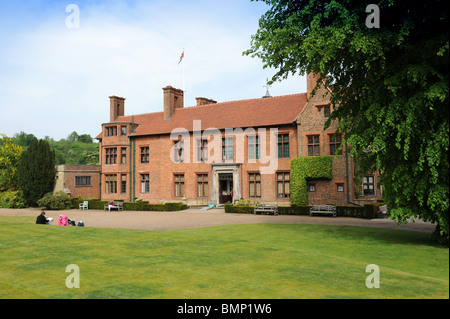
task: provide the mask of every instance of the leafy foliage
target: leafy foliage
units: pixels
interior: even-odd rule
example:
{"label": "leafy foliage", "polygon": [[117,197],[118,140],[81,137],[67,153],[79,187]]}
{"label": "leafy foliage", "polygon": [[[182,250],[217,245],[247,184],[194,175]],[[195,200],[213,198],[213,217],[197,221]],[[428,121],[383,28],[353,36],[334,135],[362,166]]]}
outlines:
{"label": "leafy foliage", "polygon": [[[64,164],[73,165],[98,165],[99,161],[99,143],[94,143],[91,136],[87,134],[83,134],[79,135],[75,130],[65,139],[62,139],[58,141],[55,141],[51,138],[47,136],[45,140],[49,143],[51,148],[55,151],[55,163],[58,165]],[[13,141],[17,144],[25,148],[29,146],[33,141],[37,141],[37,138],[32,134],[28,134],[22,131],[19,133],[15,133]]]}
{"label": "leafy foliage", "polygon": [[47,193],[53,191],[55,179],[55,156],[54,151],[50,149],[49,143],[43,140],[35,141],[21,154],[17,172],[18,184],[24,195],[30,205],[36,205],[38,200]]}
{"label": "leafy foliage", "polygon": [[59,141],[50,141],[49,143],[51,147],[55,152],[56,164],[87,165],[98,165],[99,161],[99,143],[86,143],[78,141],[73,141],[61,140]]}
{"label": "leafy foliage", "polygon": [[0,193],[0,207],[3,208],[26,208],[27,206],[27,202],[21,190],[10,190],[3,193]]}
{"label": "leafy foliage", "polygon": [[37,201],[38,206],[42,207],[46,207],[48,209],[53,210],[57,210],[70,209],[72,204],[72,198],[67,194],[61,191],[54,193],[50,192],[46,194],[42,198]]}
{"label": "leafy foliage", "polygon": [[293,205],[308,205],[308,179],[332,179],[332,156],[314,156],[312,157],[299,157],[291,160],[291,201]]}
{"label": "leafy foliage", "polygon": [[449,43],[448,12],[445,1],[435,0],[423,2],[400,0],[383,0],[378,2],[381,28],[367,28],[366,21],[368,14],[365,10],[368,3],[348,0],[338,1],[301,0],[297,1],[277,0],[265,0],[271,7],[260,19],[258,32],[252,37],[251,48],[243,53],[262,59],[264,66],[278,69],[271,81],[283,79],[292,74],[319,73],[321,82],[332,91],[331,101],[335,109],[325,126],[339,119],[339,128],[345,135],[353,155],[365,153],[363,165],[381,170],[385,199],[390,209],[391,217],[402,223],[409,218],[417,218],[438,223],[440,235],[448,240],[449,232],[449,164],[448,160],[449,140]]}
{"label": "leafy foliage", "polygon": [[11,189],[13,190],[17,189],[17,169],[19,161],[23,148],[15,144],[12,139],[3,134],[0,134],[1,139],[0,140],[0,191],[3,191]]}

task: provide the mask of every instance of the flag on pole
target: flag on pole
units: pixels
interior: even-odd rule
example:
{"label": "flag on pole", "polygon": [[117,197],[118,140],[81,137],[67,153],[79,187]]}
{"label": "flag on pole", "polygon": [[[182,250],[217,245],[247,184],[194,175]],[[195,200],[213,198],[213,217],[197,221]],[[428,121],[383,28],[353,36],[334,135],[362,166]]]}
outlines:
{"label": "flag on pole", "polygon": [[181,63],[184,57],[184,48],[183,51],[180,57],[180,60],[179,60],[178,64]]}

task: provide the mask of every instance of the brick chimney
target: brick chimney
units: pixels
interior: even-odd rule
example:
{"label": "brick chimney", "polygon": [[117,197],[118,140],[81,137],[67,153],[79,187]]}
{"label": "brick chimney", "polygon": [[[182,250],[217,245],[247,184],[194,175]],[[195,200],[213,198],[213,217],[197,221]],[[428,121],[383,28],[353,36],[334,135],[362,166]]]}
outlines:
{"label": "brick chimney", "polygon": [[319,73],[315,74],[314,74],[311,72],[307,74],[307,99],[309,99],[311,95],[311,93],[316,86],[317,81],[320,75]]}
{"label": "brick chimney", "polygon": [[196,98],[197,104],[196,106],[198,106],[210,104],[216,104],[217,102],[217,101],[210,99],[202,97],[198,97]]}
{"label": "brick chimney", "polygon": [[119,116],[124,116],[124,104],[125,98],[116,96],[112,95],[114,96],[109,96],[110,100],[110,122],[115,122]]}
{"label": "brick chimney", "polygon": [[164,120],[167,121],[171,119],[175,111],[175,109],[182,108],[184,107],[184,94],[183,90],[175,88],[171,86],[167,86],[163,88],[164,94]]}

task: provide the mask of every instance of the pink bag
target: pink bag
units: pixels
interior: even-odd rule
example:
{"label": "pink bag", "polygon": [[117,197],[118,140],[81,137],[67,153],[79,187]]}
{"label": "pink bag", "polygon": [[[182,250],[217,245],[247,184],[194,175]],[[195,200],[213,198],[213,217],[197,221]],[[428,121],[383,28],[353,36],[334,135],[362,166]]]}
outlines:
{"label": "pink bag", "polygon": [[67,226],[68,224],[68,219],[67,215],[59,215],[58,225]]}

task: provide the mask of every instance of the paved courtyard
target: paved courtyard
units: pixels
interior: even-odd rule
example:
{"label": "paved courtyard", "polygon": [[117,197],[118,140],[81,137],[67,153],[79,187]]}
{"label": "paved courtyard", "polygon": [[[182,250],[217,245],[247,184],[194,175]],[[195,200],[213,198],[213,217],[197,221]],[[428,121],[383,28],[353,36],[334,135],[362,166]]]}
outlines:
{"label": "paved courtyard", "polygon": [[[144,211],[146,212],[132,211],[110,212],[98,210],[80,210],[76,209],[59,211],[46,210],[46,217],[53,217],[52,225],[57,225],[57,221],[60,214],[66,214],[68,218],[77,221],[83,220],[86,227],[122,228],[130,229],[153,230],[170,230],[196,228],[222,225],[268,223],[287,224],[312,224],[343,225],[397,229],[426,232],[432,233],[435,228],[435,224],[427,223],[419,220],[414,223],[398,226],[396,222],[385,219],[364,219],[347,217],[309,216],[285,215],[263,215],[243,214],[225,213],[223,208],[219,208],[207,210],[197,209],[192,208],[183,211],[173,212],[164,212]],[[40,213],[40,209],[34,208],[29,208],[25,209],[0,209],[0,216],[33,216],[37,217]]]}

